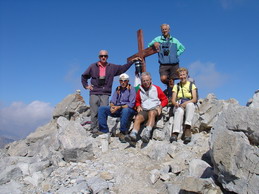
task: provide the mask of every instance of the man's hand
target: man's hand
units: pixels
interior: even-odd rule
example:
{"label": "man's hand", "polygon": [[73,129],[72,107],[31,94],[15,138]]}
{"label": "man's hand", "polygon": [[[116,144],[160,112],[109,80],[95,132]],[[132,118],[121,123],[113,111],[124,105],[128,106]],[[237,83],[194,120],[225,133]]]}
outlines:
{"label": "man's hand", "polygon": [[136,61],[142,61],[142,58],[140,57],[136,57],[131,60],[131,61],[135,62]]}
{"label": "man's hand", "polygon": [[162,112],[162,106],[160,105],[156,107],[157,113],[158,111],[158,115],[160,115]]}
{"label": "man's hand", "polygon": [[120,106],[111,106],[110,108],[110,112],[113,114],[114,113],[122,107]]}
{"label": "man's hand", "polygon": [[180,105],[180,107],[185,108],[186,108],[186,105],[191,101],[186,101]]}
{"label": "man's hand", "polygon": [[154,44],[155,49],[159,52],[159,49],[160,43],[156,42]]}
{"label": "man's hand", "polygon": [[137,112],[139,112],[143,110],[141,106],[138,106],[137,108]]}
{"label": "man's hand", "polygon": [[89,90],[93,90],[93,89],[92,85],[87,85],[89,86],[84,87]]}

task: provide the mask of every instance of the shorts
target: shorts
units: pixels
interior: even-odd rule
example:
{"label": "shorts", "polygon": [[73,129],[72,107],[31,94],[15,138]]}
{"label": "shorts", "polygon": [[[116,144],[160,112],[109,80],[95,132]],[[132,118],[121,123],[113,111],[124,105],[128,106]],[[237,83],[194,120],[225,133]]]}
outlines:
{"label": "shorts", "polygon": [[161,65],[161,63],[159,69],[160,77],[164,75],[166,75],[169,79],[173,79],[174,80],[179,79],[177,72],[177,70],[179,67],[179,63],[175,63],[177,64],[173,64]]}
{"label": "shorts", "polygon": [[[150,110],[143,110],[138,113],[139,114],[143,116],[146,122],[147,119],[148,121],[148,115],[149,111],[156,111],[157,113],[158,114],[157,110],[156,109],[152,109]],[[160,118],[161,115],[163,115],[161,113],[158,117],[158,115],[156,117],[156,121],[159,117]]]}

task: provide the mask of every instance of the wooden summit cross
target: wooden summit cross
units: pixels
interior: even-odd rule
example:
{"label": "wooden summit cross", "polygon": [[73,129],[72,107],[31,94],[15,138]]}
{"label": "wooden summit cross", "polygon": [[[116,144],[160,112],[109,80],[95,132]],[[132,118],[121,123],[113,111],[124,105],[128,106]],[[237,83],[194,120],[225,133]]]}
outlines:
{"label": "wooden summit cross", "polygon": [[146,72],[145,56],[146,57],[147,57],[156,53],[157,53],[157,50],[153,47],[149,47],[145,49],[144,50],[144,45],[143,32],[140,28],[137,32],[138,48],[138,53],[137,53],[133,55],[128,58],[127,59],[128,62],[132,59],[136,57],[138,57],[142,58],[142,64],[143,64],[142,68],[142,72]]}

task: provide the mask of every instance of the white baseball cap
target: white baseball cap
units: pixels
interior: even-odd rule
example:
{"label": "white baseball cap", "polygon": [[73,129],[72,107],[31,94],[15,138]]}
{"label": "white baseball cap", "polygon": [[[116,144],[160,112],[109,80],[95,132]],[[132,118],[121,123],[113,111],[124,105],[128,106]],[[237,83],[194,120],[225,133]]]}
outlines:
{"label": "white baseball cap", "polygon": [[119,78],[121,80],[129,80],[129,76],[125,73],[124,73],[120,75]]}

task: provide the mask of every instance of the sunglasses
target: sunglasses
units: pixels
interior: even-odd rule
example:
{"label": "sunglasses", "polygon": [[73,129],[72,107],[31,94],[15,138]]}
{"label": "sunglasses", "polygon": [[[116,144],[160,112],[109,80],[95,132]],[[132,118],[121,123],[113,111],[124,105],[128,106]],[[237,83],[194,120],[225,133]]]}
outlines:
{"label": "sunglasses", "polygon": [[104,57],[107,58],[109,56],[107,55],[99,55],[100,58]]}
{"label": "sunglasses", "polygon": [[129,80],[120,80],[120,82],[127,82]]}

